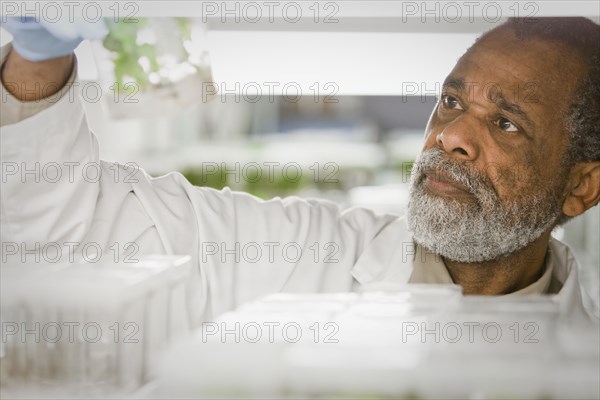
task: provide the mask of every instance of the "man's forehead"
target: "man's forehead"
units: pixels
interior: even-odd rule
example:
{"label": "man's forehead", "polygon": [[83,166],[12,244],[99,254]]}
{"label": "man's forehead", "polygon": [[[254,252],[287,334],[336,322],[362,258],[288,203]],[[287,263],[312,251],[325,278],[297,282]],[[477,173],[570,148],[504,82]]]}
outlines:
{"label": "man's forehead", "polygon": [[[511,81],[545,81],[558,78],[562,85],[574,84],[584,67],[580,56],[576,51],[561,43],[537,38],[520,39],[509,29],[501,29],[482,38],[473,45],[457,63],[457,67],[466,66],[470,64],[476,64],[485,68],[485,75],[492,77],[501,78]],[[565,76],[565,72],[571,74]]]}
{"label": "man's forehead", "polygon": [[584,66],[576,52],[557,43],[539,39],[532,39],[520,40],[511,31],[507,30],[493,33],[481,39],[470,48],[461,58],[446,80],[444,84],[453,83],[458,79],[466,83],[469,90],[496,88],[502,88],[504,97],[510,98],[514,101],[533,100],[533,92],[538,97],[537,102],[544,102],[544,99],[558,96],[571,95],[577,86],[578,78],[582,76]]}

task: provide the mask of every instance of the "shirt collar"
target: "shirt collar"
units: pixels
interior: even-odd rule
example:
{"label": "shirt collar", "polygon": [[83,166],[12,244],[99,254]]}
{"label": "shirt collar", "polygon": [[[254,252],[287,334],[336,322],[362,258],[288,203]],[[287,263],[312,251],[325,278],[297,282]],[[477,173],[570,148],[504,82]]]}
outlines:
{"label": "shirt collar", "polygon": [[[408,283],[449,284],[454,283],[441,257],[430,252],[418,244],[413,265],[413,270]],[[548,293],[550,286],[553,269],[553,259],[550,250],[545,260],[544,272],[540,278],[529,285],[516,291],[506,295],[523,295],[544,294]]]}

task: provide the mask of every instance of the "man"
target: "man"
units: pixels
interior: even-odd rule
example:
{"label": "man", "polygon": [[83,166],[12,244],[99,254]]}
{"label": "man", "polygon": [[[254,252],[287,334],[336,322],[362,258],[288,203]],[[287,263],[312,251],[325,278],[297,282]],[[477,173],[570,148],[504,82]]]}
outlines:
{"label": "man", "polygon": [[[20,257],[24,250],[55,243],[79,255],[92,243],[103,255],[125,247],[137,257],[152,253],[191,254],[195,275],[190,283],[189,306],[193,323],[209,319],[246,301],[273,292],[347,292],[373,283],[454,283],[462,285],[466,294],[504,295],[552,294],[566,314],[583,312],[583,301],[578,282],[576,260],[566,245],[551,237],[552,228],[596,205],[600,198],[600,139],[599,26],[583,18],[552,18],[532,20],[513,20],[485,34],[463,56],[445,81],[443,93],[426,127],[425,145],[412,174],[411,195],[406,218],[376,215],[362,208],[341,212],[334,204],[293,198],[262,201],[246,194],[193,187],[177,172],[153,180],[144,173],[100,161],[99,179],[88,179],[86,166],[98,161],[97,143],[87,126],[80,101],[65,94],[74,77],[72,48],[53,58],[27,39],[19,29],[13,29],[16,49],[2,48],[2,81],[9,94],[3,93],[2,164],[21,168],[2,175],[2,243],[23,243],[13,255]],[[57,179],[33,179],[36,174],[18,173],[55,164],[72,168]],[[52,94],[54,101],[27,103]],[[56,82],[53,93],[39,91]]]}

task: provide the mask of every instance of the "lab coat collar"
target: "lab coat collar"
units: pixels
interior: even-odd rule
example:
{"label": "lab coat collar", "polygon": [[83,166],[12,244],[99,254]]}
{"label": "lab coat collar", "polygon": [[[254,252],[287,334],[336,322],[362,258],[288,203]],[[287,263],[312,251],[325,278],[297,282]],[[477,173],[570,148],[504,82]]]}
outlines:
{"label": "lab coat collar", "polygon": [[386,284],[428,283],[441,284],[454,284],[440,256],[428,251],[414,241],[409,231],[404,217],[400,217],[390,224],[375,237],[360,257],[351,272],[354,278],[363,286]]}
{"label": "lab coat collar", "polygon": [[406,227],[406,222],[404,218],[398,218],[381,231],[371,242],[359,258],[351,271],[352,276],[362,285],[366,285],[382,283],[392,283],[403,284],[408,282],[414,268],[413,262],[417,247]]}
{"label": "lab coat collar", "polygon": [[597,320],[600,316],[598,307],[587,293],[581,289],[578,271],[580,267],[571,249],[564,243],[556,239],[552,238],[549,243],[549,250],[554,262],[553,276],[553,280],[562,286],[554,298],[559,303],[562,314],[570,315],[578,317],[585,316],[592,316]]}

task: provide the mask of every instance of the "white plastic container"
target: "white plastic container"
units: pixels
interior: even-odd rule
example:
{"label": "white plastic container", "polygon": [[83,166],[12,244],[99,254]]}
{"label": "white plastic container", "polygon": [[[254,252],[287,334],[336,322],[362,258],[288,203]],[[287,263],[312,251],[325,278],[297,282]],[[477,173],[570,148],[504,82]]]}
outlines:
{"label": "white plastic container", "polygon": [[[177,343],[166,355],[161,366],[156,394],[163,397],[238,398],[414,398],[598,398],[598,326],[591,323],[575,325],[560,314],[553,296],[462,296],[460,287],[439,285],[388,285],[370,288],[364,293],[324,294],[275,294],[243,306],[220,317],[209,326],[211,333],[201,329],[188,341]],[[278,328],[291,321],[296,322],[304,334],[303,340],[291,341],[275,328],[273,342],[262,340],[253,343],[244,327],[279,323]],[[324,329],[328,321],[335,330]],[[320,328],[318,341],[313,333]]]}
{"label": "white plastic container", "polygon": [[179,310],[186,309],[183,290],[190,268],[188,256],[151,256],[143,258],[137,263],[121,263],[26,265],[22,264],[2,265],[2,311],[3,345],[1,362],[3,373],[2,385],[4,391],[24,392],[28,395],[50,395],[66,397],[105,395],[131,392],[150,380],[153,356],[170,340],[187,331],[187,316]]}

